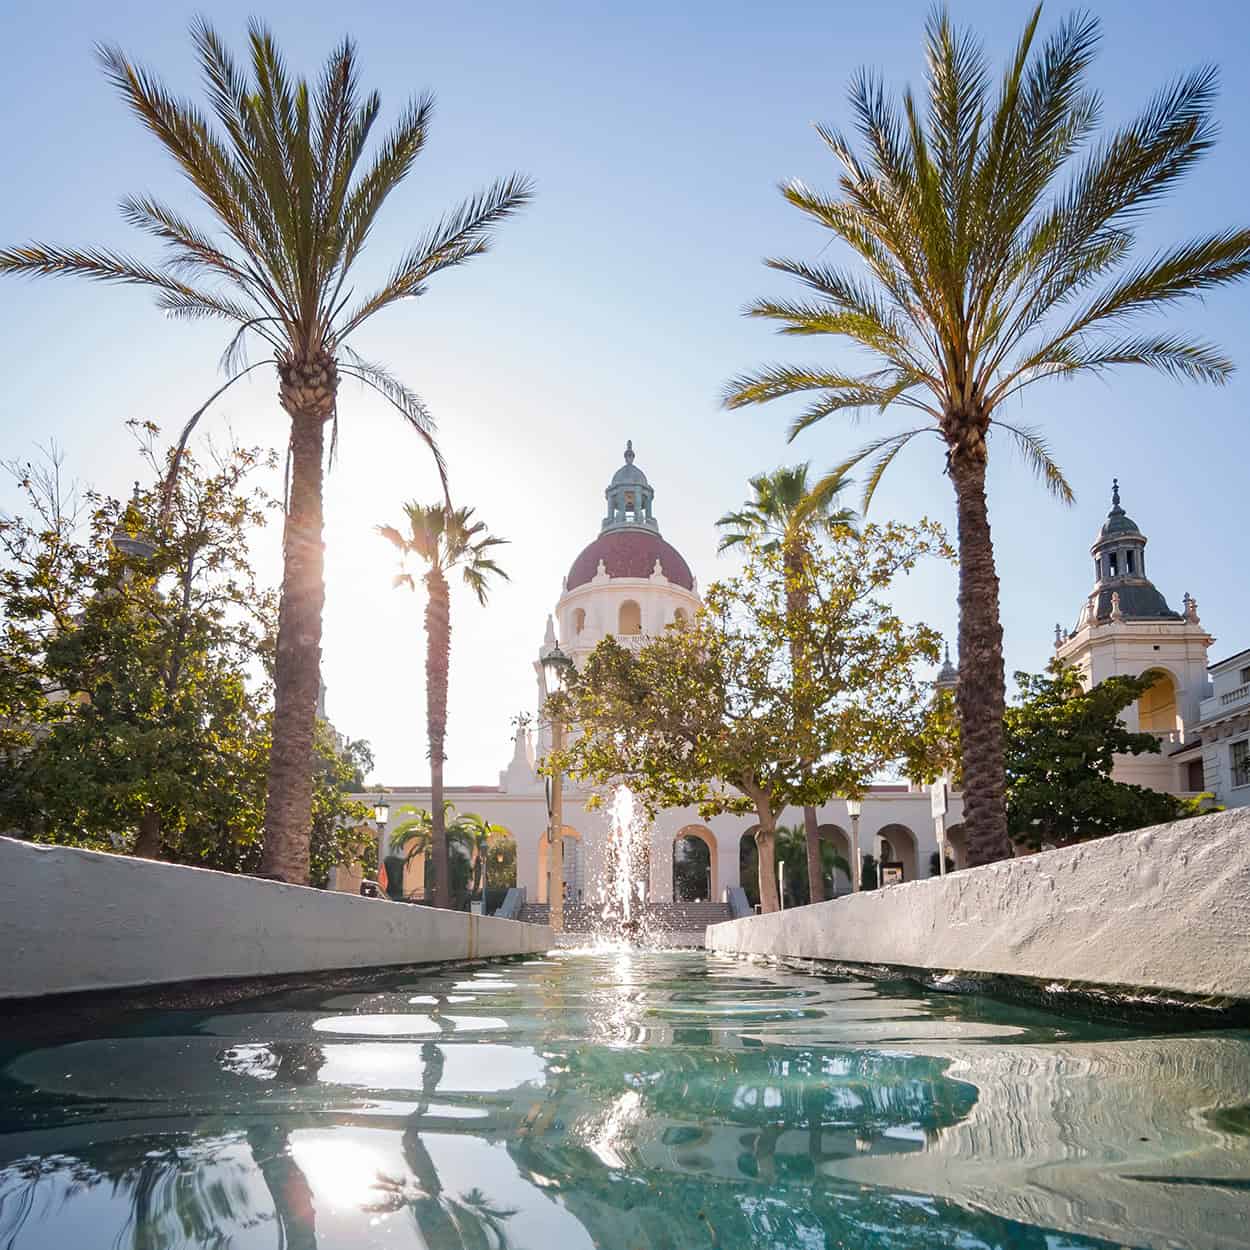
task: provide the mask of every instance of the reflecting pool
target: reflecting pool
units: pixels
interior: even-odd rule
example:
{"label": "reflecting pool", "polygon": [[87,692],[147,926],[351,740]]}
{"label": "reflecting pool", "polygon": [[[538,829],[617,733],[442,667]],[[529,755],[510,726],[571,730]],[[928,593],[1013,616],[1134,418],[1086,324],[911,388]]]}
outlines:
{"label": "reflecting pool", "polygon": [[692,952],[569,951],[541,959],[375,977],[344,989],[299,988],[212,1010],[119,1010],[82,1024],[10,1023],[0,1055],[0,1248],[290,1250],[405,1247],[540,1250],[910,1248],[1078,1250],[1095,1247],[1243,1247],[1250,1243],[1250,1033],[1155,1034],[1057,1017],[1030,1008]]}

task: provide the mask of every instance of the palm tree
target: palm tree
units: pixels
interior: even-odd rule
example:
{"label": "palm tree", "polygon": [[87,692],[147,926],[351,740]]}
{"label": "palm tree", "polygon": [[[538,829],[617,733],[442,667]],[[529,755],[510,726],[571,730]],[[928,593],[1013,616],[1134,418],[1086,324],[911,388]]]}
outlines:
{"label": "palm tree", "polygon": [[[508,541],[488,534],[484,522],[472,520],[473,508],[452,509],[442,502],[428,505],[410,502],[403,506],[407,519],[406,533],[390,526],[379,526],[379,532],[397,547],[405,564],[412,557],[428,566],[422,577],[427,591],[425,626],[427,641],[426,677],[427,693],[427,725],[431,774],[431,837],[435,871],[435,906],[446,907],[450,905],[450,874],[443,794],[443,772],[450,645],[450,598],[447,574],[457,567],[480,603],[485,606],[491,577],[508,578],[492,557],[493,549]],[[397,574],[393,584],[416,590],[418,581],[412,572],[405,570]]]}
{"label": "palm tree", "polygon": [[[124,219],[165,245],[164,260],[154,265],[104,247],[68,248],[37,243],[0,251],[0,273],[83,277],[151,288],[162,311],[181,319],[218,318],[236,327],[222,361],[230,377],[187,422],[171,467],[170,483],[192,429],[213,400],[256,368],[277,371],[280,403],[290,419],[288,496],[283,546],[284,566],[276,650],[273,743],[269,765],[262,872],[292,882],[308,881],[315,710],[318,693],[324,595],[322,489],[326,425],[331,424],[330,453],[336,444],[339,380],[349,376],[381,393],[425,442],[444,474],[429,415],[420,399],[385,368],[359,356],[348,342],[365,321],[398,301],[423,294],[432,275],[487,251],[492,228],[530,199],[530,183],[516,174],[499,181],[443,218],[402,256],[380,288],[361,296],[352,282],[355,267],[387,196],[403,181],[426,143],[433,105],[429,95],[411,101],[390,133],[365,158],[381,101],[376,92],[361,97],[355,45],[345,39],[330,55],[316,85],[291,77],[269,30],[254,20],[249,27],[250,79],[236,64],[212,26],[198,18],[190,28],[215,126],[194,104],[173,97],[159,79],[113,46],[97,49],[105,73],[142,125],[159,140],[208,209],[214,228],[203,229],[151,196],[129,196],[120,204]],[[243,354],[252,335],[273,354],[248,366]]]}
{"label": "palm tree", "polygon": [[[841,492],[850,482],[842,477],[827,474],[814,490],[809,483],[810,461],[750,478],[753,495],[739,511],[727,513],[715,523],[722,531],[718,554],[753,541],[766,551],[781,551],[786,564],[792,608],[801,608],[802,580],[798,575],[813,541],[821,533],[855,526],[855,511],[839,506]],[[803,807],[810,902],[823,901],[823,879],[821,871],[821,847],[815,806]],[[796,667],[803,657],[796,655],[791,658]]]}
{"label": "palm tree", "polygon": [[470,894],[477,897],[484,887],[490,853],[493,845],[498,845],[497,840],[507,835],[507,830],[501,825],[493,823],[476,813],[462,813],[459,822],[459,828],[469,852],[472,869]]}
{"label": "palm tree", "polygon": [[808,299],[758,301],[748,314],[780,322],[782,334],[841,336],[873,360],[863,372],[820,366],[773,365],[733,380],[725,396],[731,408],[804,393],[810,400],[789,429],[791,438],[828,416],[902,407],[921,416],[914,428],[875,439],[834,469],[839,474],[871,457],[863,507],[902,448],[921,433],[939,437],[956,499],[960,558],[958,707],[963,730],[964,797],[971,863],[984,863],[1010,854],[1005,814],[1003,725],[1005,687],[998,585],[986,502],[987,439],[997,430],[1012,439],[1052,493],[1070,503],[1072,491],[1038,431],[999,419],[1005,404],[1034,382],[1140,364],[1179,379],[1224,383],[1234,366],[1219,348],[1170,327],[1158,332],[1128,332],[1125,324],[1244,277],[1250,269],[1250,229],[1219,230],[1146,257],[1131,257],[1139,220],[1213,146],[1216,71],[1202,67],[1161,91],[1136,118],[1096,144],[1101,102],[1085,83],[1100,35],[1096,18],[1077,12],[1035,49],[1041,5],[1037,6],[995,91],[984,50],[972,33],[956,31],[942,9],[927,22],[927,99],[889,99],[879,77],[862,70],[850,86],[851,113],[866,152],[861,156],[844,135],[821,125],[817,132],[842,166],[837,195],[788,182],[783,195],[857,254],[863,271],[792,259],[769,259],[769,266],[797,277],[812,293]]}

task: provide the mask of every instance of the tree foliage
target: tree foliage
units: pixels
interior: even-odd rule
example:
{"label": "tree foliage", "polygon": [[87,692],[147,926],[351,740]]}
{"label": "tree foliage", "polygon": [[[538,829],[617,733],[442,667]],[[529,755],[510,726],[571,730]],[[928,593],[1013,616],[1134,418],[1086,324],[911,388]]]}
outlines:
{"label": "tree foliage", "polygon": [[[693,805],[706,817],[722,812],[753,812],[758,822],[760,893],[766,911],[778,906],[774,861],[775,819],[786,806],[819,805],[834,794],[859,795],[886,764],[900,755],[921,698],[916,662],[937,660],[939,636],[927,626],[907,626],[882,599],[894,579],[928,554],[950,555],[941,529],[927,521],[917,526],[869,525],[859,535],[842,529],[800,566],[788,565],[781,552],[751,548],[742,574],[712,585],[695,620],[649,640],[632,652],[608,637],[596,648],[565,694],[551,700],[551,711],[576,728],[570,747],[546,766],[560,766],[577,778],[602,785],[623,781],[649,809]],[[805,662],[797,668],[791,659],[799,639]]]}
{"label": "tree foliage", "polygon": [[1000,74],[995,74],[975,33],[955,27],[944,7],[935,8],[924,31],[927,72],[923,93],[890,94],[880,74],[861,69],[850,83],[851,135],[821,124],[816,131],[838,168],[836,187],[828,191],[792,179],[781,186],[786,200],[825,231],[851,261],[774,257],[765,263],[805,288],[800,298],[762,298],[748,310],[792,340],[835,340],[853,350],[837,360],[770,364],[732,380],[725,393],[730,408],[792,398],[802,401],[789,426],[791,438],[830,417],[857,419],[904,411],[906,427],[877,435],[831,470],[834,477],[864,465],[864,511],[884,474],[913,439],[936,442],[955,493],[960,555],[959,706],[970,861],[987,862],[1008,855],[1003,727],[1006,692],[998,585],[985,485],[990,445],[1004,438],[1056,498],[1071,502],[1072,491],[1042,432],[1018,421],[1012,410],[1024,390],[1043,380],[1103,376],[1124,366],[1142,366],[1176,379],[1225,384],[1234,368],[1225,350],[1175,325],[1139,325],[1250,275],[1250,228],[1218,228],[1146,253],[1138,245],[1142,222],[1214,146],[1217,71],[1201,66],[1160,90],[1140,111],[1100,138],[1103,105],[1088,79],[1101,36],[1097,18],[1078,10],[1043,37],[1038,4]]}
{"label": "tree foliage", "polygon": [[[0,686],[7,748],[0,762],[0,823],[42,841],[138,854],[232,871],[259,869],[266,769],[271,742],[271,660],[276,596],[257,581],[250,559],[250,540],[273,512],[273,503],[256,481],[258,471],[273,468],[273,457],[252,448],[208,449],[206,463],[186,454],[164,494],[168,463],[155,452],[156,428],[136,426],[147,486],[125,503],[65,483],[59,454],[8,466],[26,500],[22,513],[0,519],[0,602]],[[346,796],[372,764],[364,743],[338,744],[328,726],[317,726],[313,834],[314,882],[323,885],[333,864],[358,856],[344,830],[365,816]]]}
{"label": "tree foliage", "polygon": [[1035,851],[1044,845],[1062,846],[1197,814],[1201,803],[1111,779],[1116,755],[1158,754],[1160,742],[1154,734],[1128,731],[1120,716],[1157,680],[1153,675],[1109,677],[1086,691],[1076,670],[1053,661],[1045,675],[1015,673],[1020,701],[1007,709],[1006,724],[1009,829],[1015,843]]}

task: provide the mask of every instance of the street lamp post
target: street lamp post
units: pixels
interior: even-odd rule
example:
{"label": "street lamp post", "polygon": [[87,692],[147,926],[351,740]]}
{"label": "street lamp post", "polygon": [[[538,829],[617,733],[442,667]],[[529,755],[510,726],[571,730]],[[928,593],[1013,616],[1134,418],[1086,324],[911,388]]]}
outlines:
{"label": "street lamp post", "polygon": [[379,793],[374,804],[374,818],[378,833],[378,855],[379,877],[385,870],[385,863],[389,853],[389,835],[387,829],[387,824],[389,820],[389,804],[384,794]]}
{"label": "street lamp post", "polygon": [[[552,770],[549,780],[548,869],[548,898],[550,913],[550,925],[554,933],[563,932],[563,794],[562,773],[557,765]],[[547,696],[564,691],[574,662],[555,644],[542,658]],[[551,717],[552,752],[557,755],[564,747],[564,726],[557,714]]]}
{"label": "street lamp post", "polygon": [[852,828],[851,840],[852,858],[852,892],[861,892],[862,866],[859,842],[859,822],[862,811],[862,802],[859,798],[846,799],[846,805]]}

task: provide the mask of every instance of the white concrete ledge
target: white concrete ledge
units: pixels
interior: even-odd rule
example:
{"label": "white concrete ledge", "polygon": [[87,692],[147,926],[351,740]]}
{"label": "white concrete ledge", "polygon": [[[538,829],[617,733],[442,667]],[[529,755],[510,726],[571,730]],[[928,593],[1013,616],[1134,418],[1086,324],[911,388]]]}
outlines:
{"label": "white concrete ledge", "polygon": [[183,867],[76,849],[41,846],[0,837],[0,999],[223,978],[242,978],[410,964],[542,952],[554,945],[550,927],[363,898],[202,869]]}
{"label": "white concrete ledge", "polygon": [[1210,997],[1250,999],[1250,809],[1237,809],[955,873],[946,877],[898,885],[801,908],[708,926],[706,947],[728,953],[809,958],[937,971],[959,971]]}

